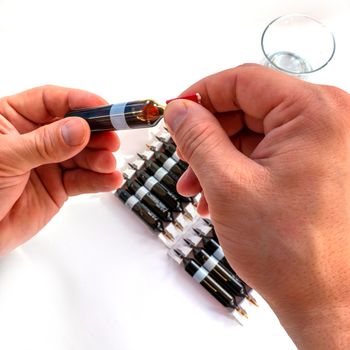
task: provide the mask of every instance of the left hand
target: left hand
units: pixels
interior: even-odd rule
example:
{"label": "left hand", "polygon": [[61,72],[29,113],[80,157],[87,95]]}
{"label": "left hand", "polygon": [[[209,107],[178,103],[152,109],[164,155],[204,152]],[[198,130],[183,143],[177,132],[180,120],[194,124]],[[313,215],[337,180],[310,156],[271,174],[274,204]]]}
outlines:
{"label": "left hand", "polygon": [[93,192],[110,191],[119,186],[122,180],[121,174],[115,170],[116,164],[113,154],[119,147],[119,140],[115,132],[98,133],[91,136],[88,124],[81,118],[62,118],[69,110],[106,104],[105,100],[93,94],[79,90],[52,86],[46,86],[29,90],[19,94],[0,99],[0,256],[10,251],[33,236],[57,213],[69,196]]}

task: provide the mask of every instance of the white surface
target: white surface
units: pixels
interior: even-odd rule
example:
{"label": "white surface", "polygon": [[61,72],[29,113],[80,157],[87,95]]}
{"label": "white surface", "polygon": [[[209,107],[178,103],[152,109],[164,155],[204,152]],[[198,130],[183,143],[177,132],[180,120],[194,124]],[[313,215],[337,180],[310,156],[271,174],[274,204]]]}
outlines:
{"label": "white surface", "polygon": [[[81,196],[70,199],[62,210],[35,238],[0,261],[0,350],[75,349],[79,350],[194,349],[230,348],[261,349],[294,349],[293,345],[266,304],[255,310],[245,328],[237,325],[219,305],[178,266],[166,256],[163,244],[111,194]],[[0,0],[0,95],[10,94],[35,86],[49,83],[91,90],[114,102],[150,97],[160,101],[175,96],[193,82],[207,75],[248,61],[257,62],[261,61],[260,35],[265,25],[274,17],[290,12],[302,12],[317,17],[330,25],[335,34],[337,45],[336,55],[330,65],[313,77],[314,81],[337,85],[350,91],[348,39],[350,6],[348,0],[274,1],[154,1],[88,1]],[[120,132],[122,143],[119,159],[141,150],[148,138],[147,131]]]}

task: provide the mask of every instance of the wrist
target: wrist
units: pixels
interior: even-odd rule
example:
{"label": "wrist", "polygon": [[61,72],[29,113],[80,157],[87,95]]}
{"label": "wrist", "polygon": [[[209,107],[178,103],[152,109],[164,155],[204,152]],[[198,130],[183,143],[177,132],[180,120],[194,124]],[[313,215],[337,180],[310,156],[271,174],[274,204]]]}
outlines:
{"label": "wrist", "polygon": [[310,349],[316,349],[320,350],[325,349],[345,349],[350,348],[350,301],[344,301],[339,305],[333,304],[321,305],[316,309],[297,309],[293,312],[283,313],[277,313],[281,323],[298,348],[299,350]]}

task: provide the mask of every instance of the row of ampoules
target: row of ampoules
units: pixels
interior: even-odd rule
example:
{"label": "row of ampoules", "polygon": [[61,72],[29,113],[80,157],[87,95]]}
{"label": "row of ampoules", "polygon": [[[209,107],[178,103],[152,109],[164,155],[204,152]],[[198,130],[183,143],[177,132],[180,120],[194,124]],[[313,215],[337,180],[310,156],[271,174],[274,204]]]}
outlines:
{"label": "row of ampoules", "polygon": [[189,220],[193,220],[193,213],[189,209],[189,204],[196,205],[195,198],[184,197],[177,193],[176,186],[178,180],[187,168],[187,164],[178,158],[176,152],[176,147],[169,136],[167,139],[161,138],[155,143],[147,147],[151,150],[138,154],[139,159],[129,164],[131,172],[126,169],[123,174],[126,181],[122,188],[116,191],[116,195],[137,215],[149,226],[154,230],[162,233],[169,239],[174,240],[174,235],[167,228],[167,223],[173,223],[176,228],[183,230],[182,219],[183,217]]}
{"label": "row of ampoules", "polygon": [[[249,292],[252,289],[244,283],[230,266],[219,243],[213,227],[209,221],[205,220],[207,224],[211,226],[210,233],[205,233],[200,229],[194,228],[183,237],[176,242],[169,252],[169,255],[176,259],[179,258],[183,265],[186,271],[195,281],[201,285],[225,307],[235,310],[244,317],[248,317],[247,312],[239,304],[242,299],[246,299],[252,304],[257,306],[257,302]],[[196,239],[196,236],[201,239]]]}
{"label": "row of ampoules", "polygon": [[[162,137],[157,137],[158,141],[149,146],[150,151],[146,151],[138,155],[139,159],[129,164],[130,168],[123,172],[124,178],[127,180],[123,187],[116,192],[117,196],[137,215],[156,232],[161,232],[170,242],[167,247],[173,247],[170,251],[181,260],[186,271],[224,306],[235,310],[245,317],[247,312],[239,305],[244,298],[256,305],[255,299],[248,293],[249,288],[244,283],[233,271],[226,260],[222,249],[219,244],[210,221],[205,219],[200,221],[205,222],[205,226],[210,227],[211,237],[207,237],[203,230],[194,228],[198,215],[188,210],[192,205],[196,205],[195,199],[180,196],[176,190],[176,182],[188,166],[176,156],[176,146],[166,132]],[[189,227],[200,239],[202,247],[196,246],[197,241],[187,235]],[[180,235],[174,235],[174,230],[168,230],[168,223],[173,223],[180,232]],[[189,226],[183,225],[179,218],[186,217]],[[189,249],[183,249],[183,242]]]}

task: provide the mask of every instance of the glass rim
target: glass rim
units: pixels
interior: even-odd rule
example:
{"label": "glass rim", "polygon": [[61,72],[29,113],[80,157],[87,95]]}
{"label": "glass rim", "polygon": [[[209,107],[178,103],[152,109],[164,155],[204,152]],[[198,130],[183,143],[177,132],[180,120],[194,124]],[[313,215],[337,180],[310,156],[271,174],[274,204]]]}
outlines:
{"label": "glass rim", "polygon": [[[311,16],[303,14],[295,13],[283,15],[272,20],[265,28],[262,34],[261,39],[261,47],[264,55],[267,60],[272,66],[281,71],[294,75],[306,75],[320,70],[326,66],[332,59],[335,53],[336,47],[336,43],[334,35],[332,31],[324,24],[319,20]],[[324,64],[317,68],[306,72],[293,72],[283,68],[277,65],[269,59],[270,58],[266,52],[264,46],[264,41],[265,35],[270,26],[282,18],[286,18],[289,17],[301,17],[309,19],[316,23],[320,25],[327,30],[330,35],[332,39],[333,45],[332,51],[330,57],[326,60]]]}

